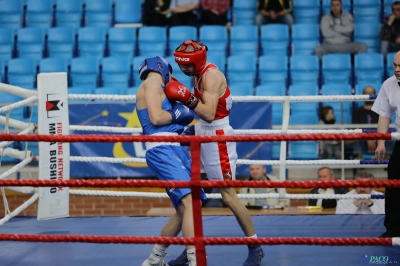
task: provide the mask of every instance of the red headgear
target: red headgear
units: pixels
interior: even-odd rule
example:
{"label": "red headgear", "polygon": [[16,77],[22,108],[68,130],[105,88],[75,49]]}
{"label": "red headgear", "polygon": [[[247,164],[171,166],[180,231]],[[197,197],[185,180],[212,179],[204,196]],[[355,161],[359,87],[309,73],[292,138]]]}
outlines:
{"label": "red headgear", "polygon": [[[207,46],[200,42],[192,40],[187,40],[180,45],[175,49],[174,54],[175,60],[177,64],[193,64],[194,66],[194,74],[197,75],[202,71],[205,66],[207,58],[206,51],[208,50]],[[186,49],[190,44],[194,49],[194,51],[187,52]]]}

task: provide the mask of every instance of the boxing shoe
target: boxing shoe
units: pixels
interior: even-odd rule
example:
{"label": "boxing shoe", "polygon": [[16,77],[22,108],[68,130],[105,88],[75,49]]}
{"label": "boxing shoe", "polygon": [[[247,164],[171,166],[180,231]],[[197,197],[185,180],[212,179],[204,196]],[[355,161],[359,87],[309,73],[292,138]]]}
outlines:
{"label": "boxing shoe", "polygon": [[164,257],[168,254],[165,250],[165,252],[161,252],[157,251],[157,252],[153,250],[149,257],[143,262],[141,266],[166,266],[164,263]]}
{"label": "boxing shoe", "polygon": [[246,260],[243,264],[243,266],[259,266],[263,257],[265,256],[265,254],[261,246],[262,245],[257,245],[253,246],[248,246],[248,256]]}
{"label": "boxing shoe", "polygon": [[187,251],[186,249],[182,252],[183,253],[176,258],[177,259],[172,260],[167,263],[167,266],[187,266],[188,261],[189,263],[187,256]]}

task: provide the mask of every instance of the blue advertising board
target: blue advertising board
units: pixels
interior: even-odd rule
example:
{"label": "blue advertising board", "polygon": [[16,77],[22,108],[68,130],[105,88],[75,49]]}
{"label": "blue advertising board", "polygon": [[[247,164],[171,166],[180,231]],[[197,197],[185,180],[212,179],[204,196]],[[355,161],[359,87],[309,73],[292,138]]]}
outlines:
{"label": "blue advertising board", "polygon": [[[134,102],[114,103],[69,103],[70,125],[95,126],[109,126],[131,128],[141,128]],[[71,162],[71,178],[139,178],[152,177],[154,175],[145,163],[110,163],[96,162],[92,163],[82,162]],[[146,150],[144,143],[137,142],[133,143],[71,143],[70,156],[80,156],[122,158],[144,158]],[[267,129],[271,128],[271,104],[267,102],[234,102],[230,116],[230,120],[231,124],[234,129]],[[237,151],[239,159],[249,159],[270,160],[271,156],[271,143],[249,142],[237,142]],[[248,175],[248,165],[238,165],[237,170],[237,175]],[[105,132],[71,131],[70,134],[116,134]]]}

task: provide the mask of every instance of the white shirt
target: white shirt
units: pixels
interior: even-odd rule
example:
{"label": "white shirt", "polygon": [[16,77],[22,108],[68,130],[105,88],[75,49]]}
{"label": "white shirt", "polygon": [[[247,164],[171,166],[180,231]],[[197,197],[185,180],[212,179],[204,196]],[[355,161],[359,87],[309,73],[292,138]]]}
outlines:
{"label": "white shirt", "polygon": [[[385,214],[385,199],[372,199],[373,204],[370,208],[365,204],[361,204],[357,207],[352,203],[356,200],[354,199],[340,199],[342,200],[338,200],[338,203],[336,209],[336,214]],[[344,195],[357,195],[355,188],[349,192]],[[383,193],[372,190],[371,194],[379,195],[383,195]]]}
{"label": "white shirt", "polygon": [[400,104],[400,85],[398,84],[399,80],[393,74],[393,76],[384,81],[376,99],[371,110],[384,117],[391,118],[392,112],[395,111],[396,113],[396,119],[395,124],[397,132],[400,132],[400,120],[399,116]]}
{"label": "white shirt", "polygon": [[[329,189],[324,190],[326,189],[318,189],[318,194],[333,194],[331,195],[335,194],[334,189],[332,188],[327,188]],[[316,205],[317,206],[322,206],[322,199],[318,199]]]}

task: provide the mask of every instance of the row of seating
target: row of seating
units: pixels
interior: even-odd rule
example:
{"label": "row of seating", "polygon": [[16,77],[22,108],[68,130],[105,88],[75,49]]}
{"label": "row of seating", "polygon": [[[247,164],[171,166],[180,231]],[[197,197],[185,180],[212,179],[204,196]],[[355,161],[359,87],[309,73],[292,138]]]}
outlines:
{"label": "row of seating", "polygon": [[[258,85],[269,85],[277,88],[278,94],[285,90],[290,85],[308,84],[310,89],[306,91],[313,95],[318,94],[319,88],[324,85],[346,84],[346,88],[336,91],[337,94],[343,94],[347,95],[352,93],[351,87],[362,84],[379,84],[391,74],[394,53],[388,54],[385,72],[384,62],[382,54],[367,53],[355,55],[354,68],[351,64],[350,54],[330,54],[322,56],[322,65],[320,66],[318,57],[314,55],[294,55],[288,60],[286,56],[274,55],[266,55],[258,58],[247,56],[234,56],[226,57],[211,56],[207,59],[215,64],[227,77],[228,83],[235,95],[254,95],[253,88]],[[1,81],[27,88],[35,88],[35,75],[39,72],[69,72],[71,77],[78,74],[83,75],[82,80],[79,84],[94,88],[104,86],[112,86],[125,88],[139,85],[138,67],[147,56],[140,56],[131,58],[111,56],[100,59],[92,57],[83,58],[83,57],[69,59],[59,58],[45,58],[38,61],[28,58],[18,58],[0,62],[0,75]],[[174,69],[173,75],[189,87],[192,87],[192,79],[181,72],[173,57],[165,57]],[[76,78],[72,78],[72,86],[77,86]],[[99,84],[99,77],[104,80]],[[356,90],[357,95],[361,92]]]}
{"label": "row of seating", "polygon": [[[94,27],[74,28],[52,28],[47,30],[39,28],[23,28],[15,31],[7,28],[0,28],[0,59],[8,59],[18,57],[28,57],[38,59],[45,57],[60,57],[69,58],[81,56],[94,56],[100,58],[104,56],[122,56],[131,57],[139,55],[147,56],[156,54],[165,57],[173,54],[173,50],[184,40],[191,39],[197,39],[203,41],[209,48],[208,54],[216,54],[220,56],[235,55],[243,55],[257,56],[271,54],[282,54],[288,56],[302,54],[312,54],[314,49],[320,42],[319,26],[315,24],[297,24],[293,26],[292,34],[289,33],[289,26],[282,24],[270,24],[259,27],[252,25],[245,25],[231,26],[230,35],[224,26],[203,26],[198,29],[192,26],[177,26],[169,28],[159,27],[125,28],[112,28],[106,29]],[[356,25],[354,40],[368,44],[368,52],[379,52],[380,48],[379,28],[366,23]]]}
{"label": "row of seating", "polygon": [[[391,14],[391,4],[396,0],[342,0],[343,10],[350,12],[353,16],[356,22],[363,22],[378,23],[382,21],[385,16]],[[331,0],[303,0],[299,1],[293,1],[293,12],[295,19],[295,23],[318,23],[323,15],[331,11],[330,4]],[[232,11],[234,25],[249,25],[254,24],[254,18],[257,13],[257,1],[252,0],[250,1],[234,1]]]}
{"label": "row of seating", "polygon": [[82,26],[105,27],[107,28],[112,26],[116,23],[140,23],[142,14],[141,7],[143,0],[46,0],[0,0],[0,26],[10,28],[17,29],[23,27],[37,27],[41,28],[62,27],[72,27],[77,28]]}

